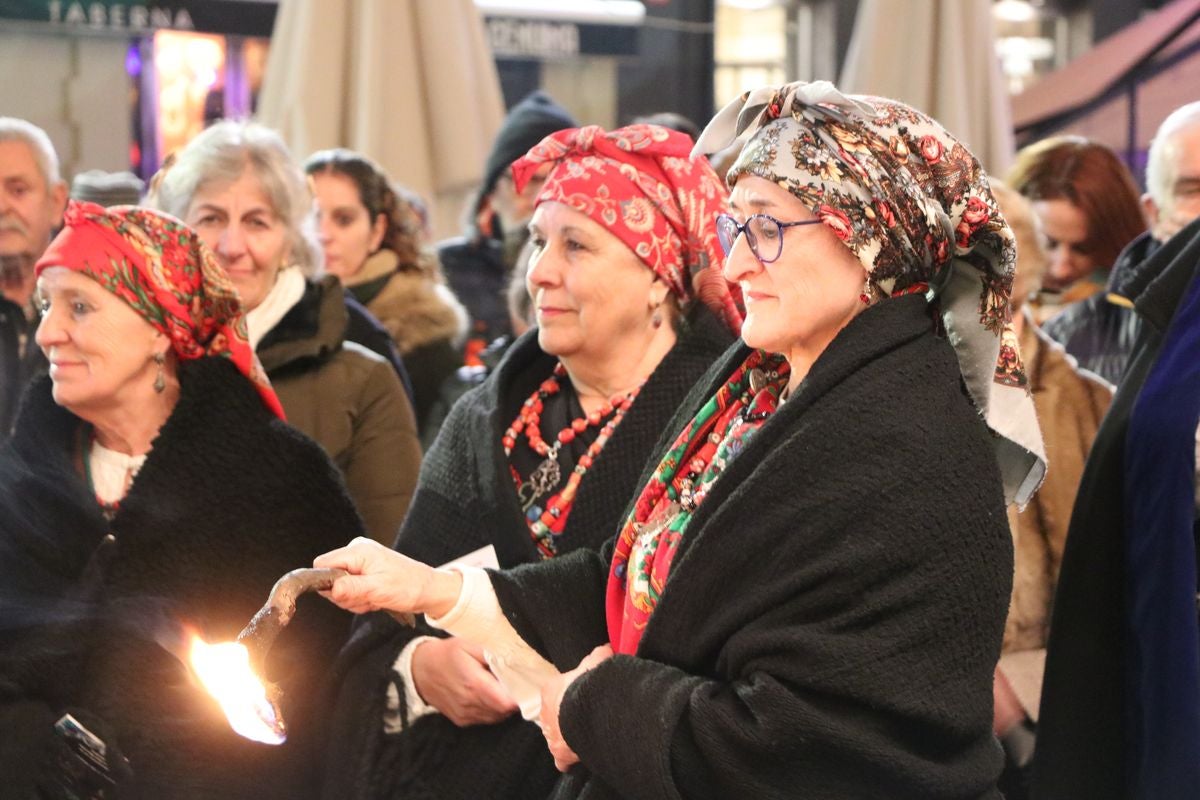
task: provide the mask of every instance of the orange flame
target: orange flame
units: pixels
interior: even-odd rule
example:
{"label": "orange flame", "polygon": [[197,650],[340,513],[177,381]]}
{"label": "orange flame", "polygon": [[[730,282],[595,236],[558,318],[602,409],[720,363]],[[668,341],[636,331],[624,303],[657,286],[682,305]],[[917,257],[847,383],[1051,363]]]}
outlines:
{"label": "orange flame", "polygon": [[234,731],[251,740],[274,745],[282,744],[286,739],[286,731],[269,698],[267,689],[251,668],[248,651],[243,645],[232,642],[210,645],[198,636],[192,636],[190,660],[193,670],[208,692],[217,700]]}

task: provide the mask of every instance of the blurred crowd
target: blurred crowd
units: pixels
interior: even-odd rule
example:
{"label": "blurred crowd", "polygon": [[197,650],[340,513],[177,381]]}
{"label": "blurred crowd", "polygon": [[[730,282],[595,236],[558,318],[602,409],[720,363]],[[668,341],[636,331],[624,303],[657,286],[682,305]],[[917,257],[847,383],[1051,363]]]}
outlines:
{"label": "blurred crowd", "polygon": [[[790,797],[838,797],[1179,798],[1200,796],[1200,628],[1197,624],[1200,498],[1200,101],[1179,106],[1155,132],[1143,185],[1108,146],[1073,135],[1027,145],[1006,175],[988,176],[963,146],[920,112],[873,98],[846,98],[827,84],[791,84],[727,107],[706,127],[667,113],[604,132],[537,91],[508,111],[458,237],[434,243],[425,199],[393,181],[367,152],[291,153],[279,134],[255,122],[219,121],[168,158],[153,179],[90,170],[65,181],[51,140],[32,122],[0,116],[0,745],[0,780],[19,797]],[[411,602],[429,618],[410,630],[383,613],[357,620],[315,597],[274,649],[269,673],[286,690],[289,743],[276,749],[234,735],[182,668],[181,629],[230,640],[252,616],[276,578],[358,537],[384,545],[328,563],[367,579],[398,553],[462,576],[456,610]],[[332,598],[351,611],[403,610],[391,594],[356,587]],[[67,716],[101,747],[90,763],[63,724]],[[456,621],[464,603],[482,622]]]}

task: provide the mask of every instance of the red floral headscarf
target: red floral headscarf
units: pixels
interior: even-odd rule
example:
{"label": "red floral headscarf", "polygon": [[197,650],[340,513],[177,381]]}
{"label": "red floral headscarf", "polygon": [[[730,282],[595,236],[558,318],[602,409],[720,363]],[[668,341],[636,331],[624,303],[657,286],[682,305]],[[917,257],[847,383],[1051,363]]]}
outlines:
{"label": "red floral headscarf", "polygon": [[715,312],[732,331],[739,332],[743,314],[722,273],[723,254],[716,233],[715,216],[727,208],[728,192],[705,158],[691,158],[692,140],[687,135],[655,125],[637,124],[607,132],[597,125],[563,130],[548,136],[511,166],[518,192],[544,163],[555,164],[535,202],[558,201],[589,216],[627,245],[681,300],[697,298]]}
{"label": "red floral headscarf", "polygon": [[65,211],[64,226],[34,267],[37,274],[46,268],[60,266],[83,273],[120,298],[170,340],[175,354],[183,361],[212,355],[228,358],[253,383],[267,408],[282,420],[285,413],[248,341],[244,313],[236,290],[211,253],[191,229],[173,217],[145,208],[122,206],[106,209],[98,204],[71,202]]}

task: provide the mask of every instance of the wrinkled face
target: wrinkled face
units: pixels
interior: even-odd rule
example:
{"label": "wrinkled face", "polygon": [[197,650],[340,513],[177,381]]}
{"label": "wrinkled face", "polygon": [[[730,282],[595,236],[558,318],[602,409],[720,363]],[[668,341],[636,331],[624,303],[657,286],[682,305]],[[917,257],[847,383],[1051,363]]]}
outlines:
{"label": "wrinkled face", "polygon": [[652,316],[656,305],[664,300],[668,289],[622,241],[586,215],[557,202],[544,202],[538,206],[529,225],[532,252],[526,282],[535,310],[540,345],[546,352],[564,358],[605,359],[624,352],[634,362],[653,333]]}
{"label": "wrinkled face", "polygon": [[313,207],[320,240],[324,255],[325,270],[342,278],[353,276],[361,269],[367,258],[379,248],[386,230],[386,218],[381,213],[372,221],[354,181],[347,176],[333,172],[320,172],[311,176],[315,194]]}
{"label": "wrinkled face", "polygon": [[151,392],[157,373],[154,355],[167,349],[165,337],[126,303],[84,274],[62,267],[50,267],[43,270],[37,281],[37,297],[42,316],[35,339],[48,360],[55,401],[85,419],[93,418],[94,413],[120,407],[130,399]]}
{"label": "wrinkled face", "polygon": [[500,219],[503,231],[508,235],[521,231],[527,226],[534,212],[536,198],[543,188],[547,176],[552,168],[552,164],[545,164],[533,174],[521,192],[517,192],[511,173],[507,170],[500,176],[491,195],[491,207]]}
{"label": "wrinkled face", "polygon": [[1178,132],[1171,137],[1168,167],[1171,171],[1171,183],[1169,199],[1163,208],[1151,208],[1153,220],[1152,235],[1160,241],[1166,241],[1183,227],[1200,216],[1200,124],[1195,124]]}
{"label": "wrinkled face", "polygon": [[65,183],[48,186],[37,165],[32,148],[25,141],[0,141],[0,255],[30,255],[36,259],[48,247],[52,232],[61,223],[67,197]]}
{"label": "wrinkled face", "polygon": [[1050,290],[1061,290],[1075,282],[1090,275],[1100,266],[1088,252],[1089,236],[1087,219],[1080,207],[1065,199],[1033,201],[1034,212],[1039,219],[1045,236],[1050,259],[1043,280],[1043,285]]}
{"label": "wrinkled face", "polygon": [[[787,356],[792,353],[819,354],[845,324],[866,307],[860,299],[867,276],[862,264],[825,223],[784,228],[781,254],[777,260],[765,266],[754,256],[743,234],[737,238],[724,264],[725,279],[739,284],[745,301],[746,315],[741,334],[747,345]],[[767,214],[782,222],[814,219],[814,215],[798,198],[772,182],[753,175],[741,175],[731,195],[731,214],[741,223],[755,213]]]}
{"label": "wrinkled face", "polygon": [[236,287],[248,312],[260,304],[274,285],[279,271],[285,265],[288,254],[288,226],[278,216],[253,172],[247,170],[233,183],[203,185],[195,192],[184,221],[196,230],[201,239],[215,254]]}

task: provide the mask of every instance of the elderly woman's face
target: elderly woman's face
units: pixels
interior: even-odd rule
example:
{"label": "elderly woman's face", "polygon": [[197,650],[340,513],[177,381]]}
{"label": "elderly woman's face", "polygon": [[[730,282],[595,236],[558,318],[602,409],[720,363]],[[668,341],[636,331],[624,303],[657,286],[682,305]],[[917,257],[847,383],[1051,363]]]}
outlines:
{"label": "elderly woman's face", "polygon": [[532,253],[526,278],[539,329],[539,343],[544,351],[563,358],[606,359],[623,352],[634,362],[654,330],[652,323],[653,310],[665,297],[668,289],[624,243],[586,215],[558,202],[544,202],[537,207],[530,224]]}
{"label": "elderly woman's face", "polygon": [[247,311],[252,310],[260,304],[274,285],[279,272],[288,258],[288,227],[279,217],[252,171],[247,170],[233,183],[202,185],[193,196],[185,220],[215,254],[236,287]]}
{"label": "elderly woman's face", "polygon": [[43,270],[37,282],[37,298],[43,315],[36,333],[36,340],[50,364],[49,373],[53,383],[53,398],[59,404],[86,418],[89,412],[120,407],[124,401],[151,391],[158,371],[153,357],[166,349],[163,335],[127,304],[86,275],[63,267],[50,267]]}
{"label": "elderly woman's face", "polygon": [[319,172],[311,176],[314,193],[314,212],[326,270],[342,278],[352,277],[359,272],[368,258],[379,248],[386,230],[386,219],[382,213],[372,220],[354,181],[345,175],[333,172]]}
{"label": "elderly woman's face", "polygon": [[[747,308],[741,335],[746,344],[786,356],[800,350],[815,358],[849,320],[866,307],[860,300],[867,274],[858,259],[825,224],[783,228],[782,249],[778,260],[764,266],[751,251],[744,234],[738,237],[724,265],[725,279],[740,285]],[[815,217],[801,201],[769,180],[742,174],[731,194],[732,215],[741,223],[754,214],[766,214],[782,222],[811,220]]]}

